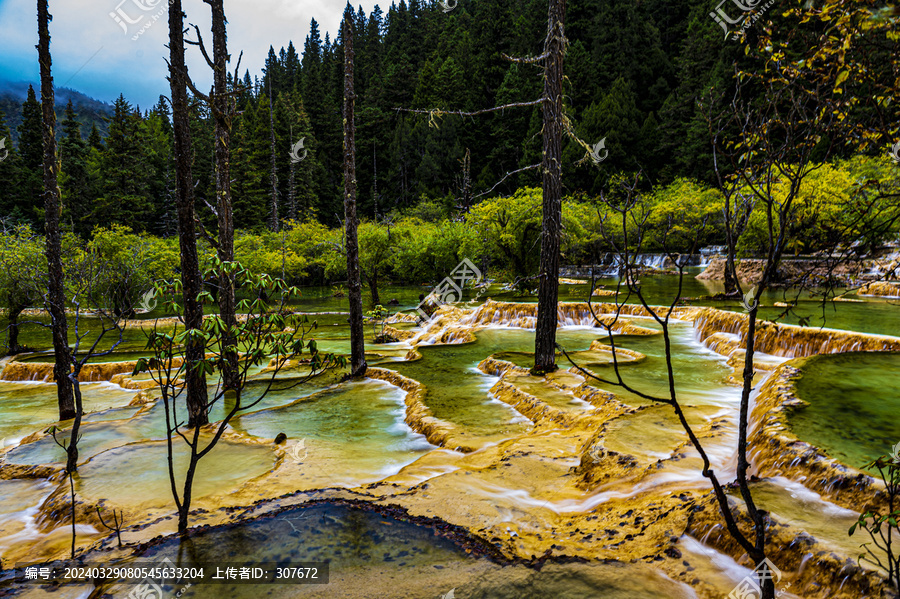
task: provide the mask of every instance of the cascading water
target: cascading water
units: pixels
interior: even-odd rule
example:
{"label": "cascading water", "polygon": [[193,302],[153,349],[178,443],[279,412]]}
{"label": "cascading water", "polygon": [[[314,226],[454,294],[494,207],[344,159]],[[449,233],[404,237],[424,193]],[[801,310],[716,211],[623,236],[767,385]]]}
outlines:
{"label": "cascading water", "polygon": [[[541,555],[628,560],[660,554],[657,571],[703,590],[699,597],[726,596],[734,582],[732,573],[698,585],[682,561],[714,571],[720,561],[683,549],[687,541],[672,542],[672,530],[683,530],[695,503],[703,501],[709,485],[671,407],[563,369],[545,377],[530,377],[535,305],[488,302],[474,309],[446,308],[421,328],[397,318],[396,327],[413,334],[407,342],[369,348],[380,367],[371,373],[386,382],[370,381],[296,393],[288,389],[255,412],[235,421],[224,449],[233,468],[221,475],[205,473],[197,504],[210,511],[204,521],[217,525],[230,511],[219,513],[215,508],[247,506],[301,489],[304,493],[277,501],[304,501],[311,493],[323,498],[342,496],[399,505],[416,515],[435,517],[497,540],[505,555],[524,557]],[[739,349],[745,316],[695,308],[678,308],[671,321],[676,390],[688,417],[724,482],[734,476],[739,390],[734,384],[732,359]],[[152,411],[122,405],[97,414],[85,427],[84,479],[78,483],[79,518],[85,518],[81,547],[100,537],[87,515],[94,502],[120,506],[148,528],[131,532],[138,539],[169,532],[167,483],[139,473],[160,453],[160,437],[146,420]],[[617,322],[634,327],[617,331],[620,374],[641,393],[665,397],[668,388],[662,336],[636,332],[656,325],[643,306],[624,306]],[[615,380],[606,330],[597,326],[585,303],[560,303],[558,341],[579,365],[607,381]],[[862,347],[893,347],[891,338],[777,326],[760,337],[760,348],[781,357]],[[772,514],[820,538],[829,551],[848,554],[847,541],[834,538],[839,527],[816,527],[786,499],[801,494],[795,482],[776,477],[758,484]],[[44,437],[7,450],[0,467],[14,476],[56,458]],[[56,495],[51,501],[39,496],[31,507],[45,521],[67,504],[59,479],[47,483]],[[30,553],[36,560],[62,555],[64,546],[35,548],[34,541],[16,541],[16,557]],[[803,510],[848,516],[812,494],[803,496]],[[859,591],[858,575],[851,575],[836,597]],[[600,319],[613,318],[614,305],[600,302],[593,306]],[[332,333],[321,346],[341,348],[347,343],[344,334]],[[53,386],[43,383],[3,383],[49,393]],[[806,558],[804,568],[831,568],[828,562]],[[284,431],[288,443],[273,447],[272,438]],[[492,355],[488,375],[475,367]],[[660,596],[647,587],[639,597]],[[13,431],[19,441],[30,431]],[[303,440],[303,456],[293,450]],[[103,431],[120,431],[121,438]]]}

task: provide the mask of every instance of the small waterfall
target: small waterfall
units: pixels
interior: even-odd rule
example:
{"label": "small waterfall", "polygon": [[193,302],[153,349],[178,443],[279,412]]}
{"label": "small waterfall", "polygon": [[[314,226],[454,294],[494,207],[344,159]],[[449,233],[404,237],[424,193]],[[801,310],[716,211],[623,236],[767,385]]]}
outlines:
{"label": "small waterfall", "polygon": [[698,266],[705,267],[709,266],[709,265],[713,259],[725,257],[727,250],[727,246],[721,245],[715,246],[708,246],[700,249],[700,261]]}
{"label": "small waterfall", "polygon": [[[790,358],[811,356],[816,354],[839,353],[851,351],[900,351],[900,338],[830,329],[823,329],[771,323],[758,323],[759,327],[755,335],[757,351],[775,356]],[[740,347],[744,347],[749,324],[747,315],[738,313],[706,308],[701,310],[694,322],[694,326],[700,341],[712,349],[725,339],[715,333],[726,333],[737,336]]]}

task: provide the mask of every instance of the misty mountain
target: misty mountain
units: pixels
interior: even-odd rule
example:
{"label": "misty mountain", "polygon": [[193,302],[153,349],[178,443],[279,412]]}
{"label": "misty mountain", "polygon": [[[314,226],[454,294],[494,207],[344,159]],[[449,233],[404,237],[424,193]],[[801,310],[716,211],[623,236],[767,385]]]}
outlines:
{"label": "misty mountain", "polygon": [[[71,100],[77,115],[77,119],[80,123],[82,136],[87,138],[91,130],[92,125],[96,124],[101,135],[105,137],[107,130],[107,123],[105,118],[112,114],[113,110],[112,105],[92,98],[76,90],[64,87],[55,89],[55,98],[57,119],[58,125],[63,120],[66,103]],[[13,143],[17,145],[18,137],[17,128],[21,122],[21,103],[26,99],[29,82],[21,81],[15,82],[0,79],[0,108],[10,129]],[[39,82],[31,83],[34,87],[38,100],[40,100],[40,89]]]}

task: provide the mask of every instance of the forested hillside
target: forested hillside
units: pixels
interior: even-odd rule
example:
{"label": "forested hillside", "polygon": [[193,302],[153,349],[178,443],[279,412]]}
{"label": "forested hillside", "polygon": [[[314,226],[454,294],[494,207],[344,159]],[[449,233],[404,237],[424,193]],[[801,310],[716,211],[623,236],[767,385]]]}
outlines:
{"label": "forested hillside", "polygon": [[[357,13],[358,172],[361,215],[368,217],[410,207],[425,197],[439,201],[442,210],[451,209],[462,195],[464,160],[470,154],[471,196],[491,189],[506,173],[540,161],[540,110],[536,106],[467,120],[397,112],[395,108],[436,108],[472,110],[539,97],[542,72],[534,65],[509,63],[502,55],[537,55],[543,44],[546,4],[539,0],[462,1],[450,14],[419,0],[401,1],[388,9]],[[574,0],[570,3],[567,108],[580,136],[595,142],[605,138],[609,153],[603,173],[644,168],[653,181],[667,181],[679,176],[710,178],[709,161],[698,159],[705,151],[705,124],[697,113],[695,99],[709,84],[723,81],[741,52],[740,44],[722,43],[720,30],[708,16],[709,3],[696,0],[633,2]],[[321,221],[334,225],[341,210],[341,120],[340,116],[342,41],[322,34],[314,19],[303,43],[271,51],[262,74],[244,73],[235,128],[233,167],[236,225],[242,228],[262,228],[270,198],[270,104],[274,113],[277,181],[282,219],[314,212]],[[66,222],[83,235],[100,222],[118,222],[161,235],[173,232],[167,208],[171,139],[165,102],[141,113],[124,97],[117,101],[101,144],[81,127],[77,137],[73,122],[85,123],[83,113],[60,117]],[[0,133],[19,140],[17,156],[2,165],[2,211],[33,222],[37,217],[31,181],[39,169],[37,104],[28,100],[16,113],[5,104],[6,124]],[[193,115],[195,175],[200,202],[213,198],[213,124],[205,106],[198,102]],[[565,149],[565,182],[569,191],[597,192],[605,176],[589,166],[575,164],[584,152],[574,145]],[[536,170],[507,178],[495,191],[506,193],[540,181]],[[290,148],[302,138],[308,157],[295,166],[292,194]]]}
{"label": "forested hillside", "polygon": [[[56,90],[56,106],[57,120],[61,121],[64,117],[64,110],[67,103],[71,101],[76,112],[76,118],[80,123],[82,135],[86,137],[90,132],[92,127],[95,123],[103,136],[106,132],[106,119],[112,114],[112,105],[92,98],[76,90],[63,87]],[[0,79],[0,112],[6,116],[6,123],[9,128],[10,136],[14,144],[18,142],[18,128],[22,122],[22,104],[27,98],[30,84],[25,82],[13,82]]]}
{"label": "forested hillside", "polygon": [[[396,109],[474,110],[539,98],[542,72],[533,64],[509,62],[503,55],[534,56],[542,51],[546,5],[542,0],[463,0],[451,13],[423,0],[403,0],[386,11],[357,12],[357,158],[360,213],[363,219],[408,210],[428,199],[421,211],[444,218],[463,203],[540,183],[536,168],[504,178],[506,174],[540,162],[540,107],[531,106],[470,118],[403,112]],[[604,139],[608,154],[601,168],[583,161],[584,149],[566,140],[563,179],[566,194],[596,196],[614,173],[642,171],[647,185],[666,184],[682,176],[703,183],[714,183],[707,119],[698,103],[712,89],[727,98],[735,67],[752,60],[742,43],[722,37],[722,29],[710,18],[707,0],[650,0],[639,4],[627,1],[571,0],[568,9],[565,106],[577,135],[593,144]],[[242,229],[263,229],[274,196],[271,183],[273,134],[278,208],[281,220],[314,217],[334,227],[341,213],[341,87],[342,40],[323,35],[314,19],[303,43],[270,51],[263,73],[239,76],[232,162],[235,225]],[[76,109],[60,117],[64,223],[84,237],[98,224],[121,223],[138,230],[165,235],[174,233],[170,199],[172,176],[170,109],[165,100],[141,113],[124,97],[117,99],[105,131],[85,132],[86,116]],[[0,121],[0,135],[18,139],[16,152],[0,166],[0,212],[35,223],[39,217],[36,198],[40,168],[39,103],[29,96],[17,114],[7,107],[6,126]],[[215,222],[203,202],[214,203],[213,123],[205,103],[193,103],[194,172],[201,221]],[[303,161],[293,163],[290,149],[301,140],[307,153]],[[7,126],[19,122],[15,134]]]}

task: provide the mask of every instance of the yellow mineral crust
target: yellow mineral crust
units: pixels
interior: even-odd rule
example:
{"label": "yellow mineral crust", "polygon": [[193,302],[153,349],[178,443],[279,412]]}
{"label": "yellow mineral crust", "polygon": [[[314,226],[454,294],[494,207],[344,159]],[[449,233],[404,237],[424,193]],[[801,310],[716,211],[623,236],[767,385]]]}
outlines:
{"label": "yellow mineral crust", "polygon": [[883,485],[870,476],[832,459],[817,448],[797,438],[789,428],[787,410],[806,404],[796,394],[795,381],[800,375],[799,367],[804,360],[792,360],[776,369],[759,391],[752,412],[752,421],[757,423],[749,440],[748,451],[761,476],[782,476],[798,481],[833,502],[846,508],[861,511],[881,492]]}
{"label": "yellow mineral crust", "polygon": [[[851,351],[900,351],[900,338],[832,329],[805,327],[761,321],[757,323],[757,329],[755,337],[755,347],[757,351],[780,357],[806,357],[817,354],[840,353]],[[694,322],[695,329],[700,340],[705,343],[711,339],[712,348],[719,346],[725,338],[721,332],[735,337],[739,347],[744,348],[749,325],[749,316],[745,314],[723,311],[711,308],[702,308],[696,316]],[[726,347],[729,353],[735,348],[730,347]]]}
{"label": "yellow mineral crust", "polygon": [[887,297],[900,297],[900,282],[872,282],[863,286],[857,291],[857,295],[864,296]]}

